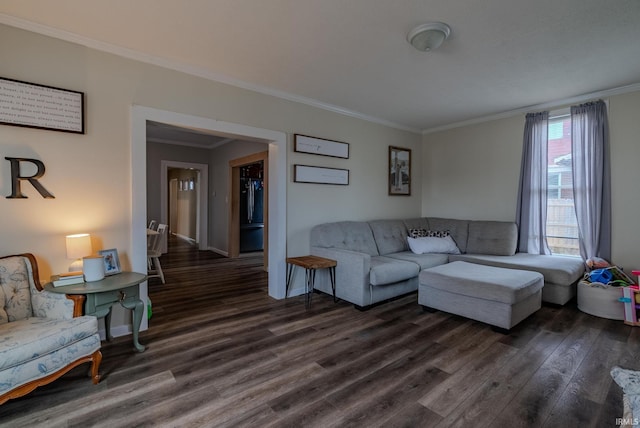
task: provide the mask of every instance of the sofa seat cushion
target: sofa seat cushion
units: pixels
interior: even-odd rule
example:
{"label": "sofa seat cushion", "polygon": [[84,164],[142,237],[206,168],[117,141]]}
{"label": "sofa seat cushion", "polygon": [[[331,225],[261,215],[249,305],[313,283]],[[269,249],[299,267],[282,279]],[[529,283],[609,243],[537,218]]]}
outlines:
{"label": "sofa seat cushion", "polygon": [[92,316],[82,316],[66,320],[58,320],[38,318],[33,317],[0,325],[0,370],[18,366],[47,354],[60,350],[93,335],[98,333],[97,319]]}
{"label": "sofa seat cushion", "polygon": [[415,263],[396,259],[384,256],[371,257],[370,280],[370,284],[375,286],[386,285],[410,279],[416,277],[419,272],[419,266]]}
{"label": "sofa seat cushion", "polygon": [[418,265],[421,270],[427,269],[433,267],[448,263],[449,259],[448,254],[439,254],[435,253],[425,254],[416,254],[410,251],[401,252],[387,255],[386,257],[402,260],[414,263]]}
{"label": "sofa seat cushion", "polygon": [[421,271],[419,278],[420,284],[436,289],[456,294],[513,305],[538,292],[542,289],[544,280],[542,275],[536,272],[500,268],[458,261]]}
{"label": "sofa seat cushion", "polygon": [[472,254],[453,255],[449,256],[451,261],[465,261],[478,264],[506,268],[532,271],[541,273],[544,277],[546,283],[569,286],[579,280],[584,275],[584,265],[581,259],[564,256],[540,255],[525,253],[517,253],[512,256],[499,256]]}

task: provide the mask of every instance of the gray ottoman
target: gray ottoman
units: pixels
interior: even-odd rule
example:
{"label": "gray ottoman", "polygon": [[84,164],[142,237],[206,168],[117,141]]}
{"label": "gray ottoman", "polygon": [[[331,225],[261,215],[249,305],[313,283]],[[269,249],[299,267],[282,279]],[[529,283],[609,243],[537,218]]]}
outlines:
{"label": "gray ottoman", "polygon": [[544,281],[543,275],[536,272],[502,268],[457,261],[421,271],[419,278],[418,301],[426,309],[433,308],[483,322],[507,331],[524,319],[541,308],[541,298]]}

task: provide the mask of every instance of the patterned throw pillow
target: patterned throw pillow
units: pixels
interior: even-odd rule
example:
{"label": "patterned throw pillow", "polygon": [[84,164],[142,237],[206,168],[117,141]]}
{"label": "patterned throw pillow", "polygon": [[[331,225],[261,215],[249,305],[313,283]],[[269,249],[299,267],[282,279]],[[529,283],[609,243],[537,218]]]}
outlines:
{"label": "patterned throw pillow", "polygon": [[408,229],[408,236],[413,238],[428,237],[445,237],[450,236],[450,231],[436,231],[428,230],[421,228],[415,229]]}
{"label": "patterned throw pillow", "polygon": [[450,232],[448,230],[446,231],[433,231],[429,230],[425,236],[430,237],[445,237],[450,236]]}
{"label": "patterned throw pillow", "polygon": [[417,228],[415,229],[409,229],[408,232],[408,236],[413,238],[426,237],[428,231],[425,229],[421,228]]}

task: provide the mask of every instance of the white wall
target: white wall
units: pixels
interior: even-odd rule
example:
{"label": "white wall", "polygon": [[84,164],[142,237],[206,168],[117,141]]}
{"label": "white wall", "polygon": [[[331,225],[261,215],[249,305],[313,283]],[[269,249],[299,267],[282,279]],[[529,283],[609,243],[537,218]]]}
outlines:
{"label": "white wall", "polygon": [[[39,261],[41,278],[46,279],[53,273],[66,270],[70,261],[65,259],[64,234],[89,231],[94,237],[94,249],[118,248],[124,269],[131,269],[132,237],[132,170],[144,166],[132,165],[131,126],[131,106],[136,105],[288,133],[289,137],[287,160],[287,256],[301,255],[308,252],[310,228],[315,224],[332,220],[412,217],[420,214],[421,186],[421,136],[372,123],[127,59],[0,24],[0,76],[84,92],[86,96],[86,135],[80,135],[0,125],[0,151],[3,156],[35,158],[44,161],[47,171],[41,182],[56,198],[44,200],[28,185],[23,189],[30,199],[14,200],[0,198],[1,226],[0,255],[32,251]],[[387,197],[387,152],[389,144],[413,149],[413,193],[411,197]],[[291,183],[291,170],[294,163],[345,168],[351,171],[351,183],[348,187]],[[294,132],[348,142],[351,148],[351,159],[335,159],[291,152]],[[10,194],[9,162],[0,159],[0,191],[5,195]],[[129,322],[123,311],[117,308],[112,321],[117,325]]]}
{"label": "white wall", "polygon": [[[423,138],[423,185],[422,214],[426,216],[436,216],[473,219],[515,220],[516,203],[520,169],[524,123],[524,114],[513,117],[426,135]],[[609,99],[609,113],[612,171],[612,211],[613,219],[612,242],[612,261],[628,270],[640,268],[640,224],[637,219],[640,208],[640,193],[638,189],[640,181],[640,119],[640,91],[629,94],[614,96]]]}

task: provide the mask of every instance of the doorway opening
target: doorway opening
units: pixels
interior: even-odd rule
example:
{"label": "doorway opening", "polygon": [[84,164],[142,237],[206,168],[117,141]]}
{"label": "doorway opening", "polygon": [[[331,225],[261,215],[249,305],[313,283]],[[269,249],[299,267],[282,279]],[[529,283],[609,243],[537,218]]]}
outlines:
{"label": "doorway opening", "polygon": [[[132,106],[132,153],[131,157],[132,173],[132,205],[131,260],[132,270],[145,272],[147,263],[146,256],[146,239],[147,217],[146,209],[147,193],[146,159],[147,121],[153,121],[181,127],[211,131],[216,134],[264,143],[268,148],[268,172],[264,172],[270,183],[267,210],[271,219],[268,231],[265,231],[265,242],[270,255],[268,265],[268,295],[279,300],[285,297],[286,257],[286,199],[287,169],[286,165],[287,135],[282,132],[173,112],[140,106]],[[148,286],[146,282],[140,285],[140,298],[145,302],[148,297]],[[142,321],[141,331],[148,328],[146,315]]]}
{"label": "doorway opening", "polygon": [[263,162],[259,162],[240,167],[240,193],[239,197],[240,201],[240,216],[239,247],[240,253],[258,252],[264,250],[263,242],[264,216],[263,203],[264,205],[264,193],[265,189],[263,175]]}
{"label": "doorway opening", "polygon": [[231,190],[230,188],[231,200],[229,206],[229,257],[238,257],[242,252],[257,251],[261,239],[264,252],[264,262],[265,270],[268,270],[269,262],[269,244],[270,216],[269,211],[261,208],[269,205],[269,191],[270,187],[269,172],[269,152],[265,151],[231,160],[229,164]]}
{"label": "doorway opening", "polygon": [[[192,237],[199,250],[208,250],[208,212],[207,208],[209,204],[208,193],[209,169],[207,164],[183,162],[162,159],[160,169],[160,223],[168,224],[171,235],[176,233],[181,237]],[[175,196],[171,195],[172,190],[170,186],[171,171],[176,171],[176,186],[182,185],[184,190],[175,189]],[[182,223],[178,229],[178,224],[171,225],[172,222],[181,221]],[[172,208],[177,210],[172,219],[171,212]],[[171,207],[171,201],[173,197],[177,198],[173,202],[175,206]],[[186,190],[190,185],[194,185],[192,190]],[[189,179],[194,180],[189,183]]]}
{"label": "doorway opening", "polygon": [[198,203],[197,186],[199,186],[199,171],[194,169],[178,168],[169,168],[168,173],[169,198],[168,215],[169,232],[180,239],[188,241],[193,244],[198,243],[197,234],[197,221],[198,217],[197,212]]}

